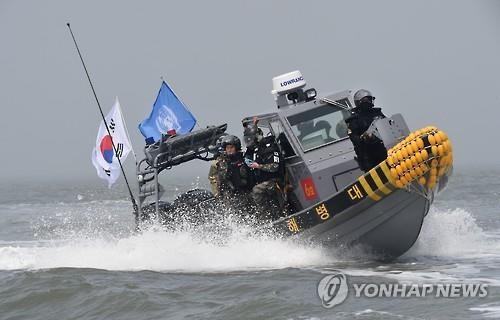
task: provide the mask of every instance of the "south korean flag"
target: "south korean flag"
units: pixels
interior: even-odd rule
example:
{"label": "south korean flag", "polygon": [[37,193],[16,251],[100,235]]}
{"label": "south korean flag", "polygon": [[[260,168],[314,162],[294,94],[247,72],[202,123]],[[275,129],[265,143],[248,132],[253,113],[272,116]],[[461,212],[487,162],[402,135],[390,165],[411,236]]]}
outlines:
{"label": "south korean flag", "polygon": [[97,171],[98,176],[108,182],[108,186],[110,187],[115,183],[119,176],[121,171],[118,159],[123,163],[132,149],[132,147],[123,118],[118,98],[117,98],[111,110],[105,118],[108,125],[109,133],[103,121],[101,121],[98,133],[96,140],[96,144],[92,152],[92,162]]}

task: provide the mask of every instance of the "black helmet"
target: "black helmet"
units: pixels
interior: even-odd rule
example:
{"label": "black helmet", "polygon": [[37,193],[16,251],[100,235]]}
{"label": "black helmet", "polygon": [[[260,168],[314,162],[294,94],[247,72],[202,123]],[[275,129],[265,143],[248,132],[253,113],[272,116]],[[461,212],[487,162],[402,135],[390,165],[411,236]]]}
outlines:
{"label": "black helmet", "polygon": [[224,138],[228,135],[224,134],[217,139],[216,144],[215,146],[217,151],[219,154],[223,153],[224,149],[223,146],[223,142]]}
{"label": "black helmet", "polygon": [[373,107],[373,101],[375,98],[371,93],[371,92],[365,89],[360,89],[354,94],[354,98],[355,106],[357,107],[361,107],[362,105],[366,105],[372,107]]}
{"label": "black helmet", "polygon": [[237,151],[240,151],[241,149],[241,142],[239,138],[233,135],[226,135],[228,136],[224,136],[222,140],[222,147],[224,151],[227,145],[233,145],[235,146]]}
{"label": "black helmet", "polygon": [[245,126],[244,131],[244,140],[246,147],[250,147],[255,144],[259,135],[262,136],[263,134],[261,129],[257,127],[257,125],[250,124],[250,125]]}

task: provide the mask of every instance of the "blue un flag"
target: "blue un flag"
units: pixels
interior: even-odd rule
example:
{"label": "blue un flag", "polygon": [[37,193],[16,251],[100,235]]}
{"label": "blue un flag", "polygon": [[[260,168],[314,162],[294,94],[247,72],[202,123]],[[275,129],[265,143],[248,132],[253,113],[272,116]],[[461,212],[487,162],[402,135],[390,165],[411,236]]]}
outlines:
{"label": "blue un flag", "polygon": [[155,142],[161,139],[162,134],[166,134],[170,130],[175,130],[177,134],[184,134],[190,132],[194,127],[196,123],[196,119],[165,82],[163,81],[159,92],[155,102],[150,116],[139,124],[139,129],[142,135],[147,139],[153,138]]}

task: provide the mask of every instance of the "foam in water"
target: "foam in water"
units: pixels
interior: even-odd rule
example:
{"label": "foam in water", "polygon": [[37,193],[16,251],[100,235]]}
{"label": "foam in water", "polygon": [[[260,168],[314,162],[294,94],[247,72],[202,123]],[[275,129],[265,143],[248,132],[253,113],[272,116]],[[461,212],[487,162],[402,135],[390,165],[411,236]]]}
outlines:
{"label": "foam in water", "polygon": [[356,318],[360,317],[373,318],[378,318],[387,319],[391,318],[402,319],[415,320],[419,320],[423,318],[417,318],[403,315],[389,312],[385,311],[381,311],[370,309],[367,309],[353,313]]}
{"label": "foam in water", "polygon": [[492,303],[490,304],[483,304],[477,307],[468,308],[470,309],[468,310],[482,312],[481,316],[488,318],[500,319],[500,305],[497,304],[499,303]]}
{"label": "foam in water", "polygon": [[[211,235],[201,236],[195,232],[150,230],[137,234],[106,236],[99,232],[75,233],[72,224],[76,222],[70,219],[70,225],[56,225],[62,229],[55,239],[41,241],[9,243],[0,243],[0,269],[37,269],[66,267],[93,268],[112,270],[153,270],[158,271],[205,272],[296,267],[323,266],[336,263],[336,259],[330,255],[332,250],[302,244],[286,239],[275,239],[263,236],[247,237],[248,233],[244,226],[232,224],[230,236],[222,244],[217,241],[208,241]],[[445,211],[432,210],[425,220],[421,235],[416,244],[405,256],[413,259],[427,256],[448,258],[474,258],[482,255],[498,257],[500,243],[497,237],[493,239],[478,225],[472,215],[463,209]],[[398,272],[399,278],[418,277],[418,271]],[[447,278],[443,273],[434,271],[434,275],[427,273],[420,276],[427,278],[434,276],[438,279]],[[477,270],[458,270],[460,274],[474,274]],[[386,270],[374,270],[375,274],[391,273]],[[51,227],[46,229],[53,231],[55,221],[49,220]],[[354,276],[357,270],[344,270]],[[101,220],[107,221],[107,217],[99,216]],[[81,228],[81,221],[76,224]],[[89,224],[95,227],[98,223]]]}
{"label": "foam in water", "polygon": [[486,318],[497,319],[499,319],[500,317],[500,306],[491,306],[486,305],[482,306],[473,308],[469,308],[469,310],[474,311],[478,311],[483,313],[481,315]]}
{"label": "foam in water", "polygon": [[411,256],[433,256],[462,258],[473,257],[479,254],[486,254],[498,252],[499,243],[488,237],[487,232],[478,225],[473,215],[461,208],[456,208],[458,209],[441,211],[435,210],[431,210],[427,217],[425,218],[421,233],[417,241],[407,254]]}
{"label": "foam in water", "polygon": [[494,276],[481,276],[484,268],[494,268],[500,260],[500,235],[483,230],[476,222],[472,214],[461,208],[452,210],[439,210],[433,209],[426,218],[419,238],[414,246],[402,257],[393,263],[374,266],[350,266],[338,268],[347,275],[363,277],[369,276],[374,277],[384,277],[396,280],[400,282],[421,283],[438,283],[447,282],[454,283],[458,282],[485,283],[491,286],[500,286],[500,281]]}
{"label": "foam in water", "polygon": [[67,241],[55,241],[48,245],[44,243],[30,247],[10,246],[0,248],[0,269],[40,269],[65,267],[86,268],[94,268],[112,270],[145,270],[194,272],[199,271],[204,272],[295,267],[325,264],[330,262],[321,248],[314,248],[285,240],[261,238],[246,238],[234,236],[227,242],[222,244],[201,241],[190,232],[167,232],[156,230],[150,230],[143,233],[112,241],[101,239],[83,239]]}
{"label": "foam in water", "polygon": [[222,215],[226,218],[216,220],[213,224],[194,230],[187,228],[176,231],[167,231],[153,228],[136,234],[130,224],[132,220],[128,215],[128,203],[111,201],[99,203],[97,207],[91,203],[80,203],[68,205],[59,205],[43,211],[41,217],[31,225],[35,241],[18,241],[0,244],[0,269],[38,269],[68,267],[83,268],[94,268],[112,270],[142,270],[196,272],[211,272],[256,269],[266,269],[323,265],[331,261],[322,248],[309,246],[285,239],[277,239],[261,235],[257,236],[250,232],[250,227],[233,219],[230,214]]}

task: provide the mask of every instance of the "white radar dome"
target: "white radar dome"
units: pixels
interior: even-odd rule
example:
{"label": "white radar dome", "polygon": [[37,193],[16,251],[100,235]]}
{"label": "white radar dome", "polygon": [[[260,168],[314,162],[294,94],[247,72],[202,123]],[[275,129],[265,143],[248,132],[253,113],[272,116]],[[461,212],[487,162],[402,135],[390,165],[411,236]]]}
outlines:
{"label": "white radar dome", "polygon": [[270,92],[273,94],[284,94],[292,91],[306,86],[306,83],[300,71],[296,70],[288,73],[277,76],[272,79],[273,85],[273,90]]}

